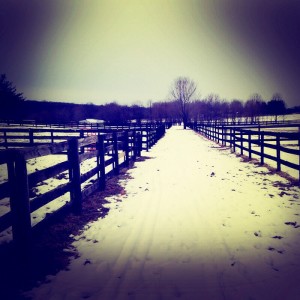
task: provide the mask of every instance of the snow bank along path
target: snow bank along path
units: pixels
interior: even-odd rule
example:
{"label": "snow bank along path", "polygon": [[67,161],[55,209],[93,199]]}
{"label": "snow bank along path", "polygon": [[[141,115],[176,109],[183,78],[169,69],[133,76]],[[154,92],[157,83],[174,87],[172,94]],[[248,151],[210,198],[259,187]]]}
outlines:
{"label": "snow bank along path", "polygon": [[48,281],[26,294],[36,299],[188,299],[299,299],[300,257],[300,211],[299,188],[291,186],[282,178],[269,172],[266,168],[243,162],[229,151],[189,130],[183,130],[179,127],[174,127],[169,130],[164,138],[147,153],[148,157],[145,161],[136,163],[136,167],[128,171],[132,179],[123,179],[124,193],[108,198],[110,211],[106,218],[90,223],[74,243],[80,254],[79,258],[72,260],[68,270],[61,271],[55,276],[49,276]]}

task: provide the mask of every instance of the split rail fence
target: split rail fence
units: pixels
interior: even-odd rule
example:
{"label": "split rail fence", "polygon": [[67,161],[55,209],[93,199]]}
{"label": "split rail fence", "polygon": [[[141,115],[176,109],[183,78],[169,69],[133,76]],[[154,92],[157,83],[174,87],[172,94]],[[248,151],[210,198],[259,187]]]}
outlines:
{"label": "split rail fence", "polygon": [[142,138],[142,150],[148,150],[155,142],[157,135],[164,134],[166,128],[170,128],[170,124],[148,124],[144,126],[136,126],[132,128],[124,125],[106,127],[106,129],[94,128],[95,129],[85,128],[80,129],[76,128],[61,129],[57,128],[18,128],[12,127],[4,128],[0,128],[0,148],[4,149],[18,147],[24,147],[42,145],[46,143],[54,143],[66,140],[72,137],[82,138],[93,135],[97,135],[104,132],[131,130],[141,134]]}
{"label": "split rail fence", "polygon": [[[40,208],[45,206],[64,194],[69,193],[69,200],[57,210],[47,216],[41,223],[56,215],[70,211],[76,214],[81,214],[83,200],[96,190],[105,188],[107,178],[119,174],[120,167],[129,165],[129,161],[134,160],[141,155],[142,147],[142,136],[141,131],[127,130],[125,131],[116,131],[109,133],[100,133],[85,137],[71,136],[58,137],[69,140],[29,147],[8,149],[0,151],[0,167],[7,167],[7,180],[0,185],[0,200],[9,199],[10,210],[4,214],[0,215],[0,233],[12,225],[12,237],[17,249],[22,252],[29,247],[32,230],[31,214]],[[61,154],[66,155],[67,159],[52,166],[27,174],[27,160],[55,154]],[[46,180],[62,175],[67,172],[68,181],[55,187],[54,189],[32,198],[30,196],[30,191]],[[149,132],[146,150],[165,134],[165,126],[155,128],[155,134]],[[86,160],[95,158],[95,166],[83,173],[81,166]],[[84,189],[82,185],[88,183]],[[30,145],[36,145],[34,141]],[[54,136],[52,142],[56,141]]]}
{"label": "split rail fence", "polygon": [[[266,125],[266,126],[250,124],[241,126],[228,126],[197,122],[189,124],[189,127],[195,131],[216,142],[224,146],[229,146],[233,152],[239,151],[241,155],[247,155],[251,159],[257,156],[262,166],[264,164],[266,159],[268,159],[275,162],[277,171],[281,171],[283,165],[297,171],[299,181],[300,183],[300,124],[270,125]],[[287,154],[291,155],[291,159],[288,160],[281,158]],[[293,132],[282,131],[282,128],[288,128],[293,130]]]}
{"label": "split rail fence", "polygon": [[130,130],[143,129],[147,130],[150,128],[156,128],[164,124],[168,129],[172,124],[172,122],[166,121],[159,121],[135,122],[128,122],[120,123],[116,124],[108,122],[86,122],[82,121],[78,122],[72,121],[74,122],[56,123],[44,123],[38,122],[34,120],[22,120],[18,121],[10,120],[0,120],[0,127],[6,127],[6,126],[19,128],[20,127],[44,128],[63,129],[69,128],[78,129],[97,129],[102,131],[105,130]]}

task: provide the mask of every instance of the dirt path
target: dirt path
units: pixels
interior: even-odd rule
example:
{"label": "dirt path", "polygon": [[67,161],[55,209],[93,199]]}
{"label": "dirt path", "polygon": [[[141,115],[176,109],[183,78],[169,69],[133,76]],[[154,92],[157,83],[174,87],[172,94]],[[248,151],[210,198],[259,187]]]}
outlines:
{"label": "dirt path", "polygon": [[267,169],[243,162],[226,150],[188,130],[174,126],[166,135],[147,155],[145,161],[135,163],[137,167],[129,170],[130,179],[124,179],[121,184],[125,188],[120,193],[107,199],[110,203],[105,206],[111,210],[105,218],[88,224],[85,229],[76,239],[74,245],[80,253],[80,257],[71,261],[69,269],[49,278],[48,282],[26,294],[36,299],[201,299],[296,299],[300,292],[299,282],[300,276],[300,211],[299,189],[288,184],[285,180],[276,175],[269,173]]}

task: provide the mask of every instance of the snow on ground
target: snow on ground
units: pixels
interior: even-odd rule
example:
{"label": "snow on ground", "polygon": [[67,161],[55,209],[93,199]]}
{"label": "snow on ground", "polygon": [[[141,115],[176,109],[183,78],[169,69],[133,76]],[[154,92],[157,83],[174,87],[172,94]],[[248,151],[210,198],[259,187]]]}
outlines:
{"label": "snow on ground", "polygon": [[127,171],[132,179],[126,179],[121,182],[127,192],[108,198],[110,211],[106,218],[90,223],[80,235],[75,237],[74,245],[80,253],[80,257],[72,260],[68,270],[61,271],[55,276],[49,276],[46,283],[26,293],[34,299],[178,299],[299,299],[300,259],[300,211],[299,188],[289,185],[286,179],[270,172],[266,168],[243,162],[228,150],[199,136],[195,132],[174,127],[167,132],[166,136],[151,149],[145,161],[137,162],[134,168]]}
{"label": "snow on ground", "polygon": [[[298,113],[293,113],[295,114],[291,114],[279,115],[277,116],[277,120],[278,122],[287,121],[299,122],[300,120],[300,114]],[[264,122],[265,121],[274,121],[276,120],[276,116],[274,115],[269,115],[265,116],[259,116],[258,115],[257,120]],[[249,121],[250,118],[244,117],[240,118],[238,118],[242,121]]]}
{"label": "snow on ground", "polygon": [[[269,166],[275,169],[277,168],[277,162],[274,160],[277,156],[277,150],[268,147],[264,147],[264,154],[270,155],[274,157],[274,159],[264,158],[264,162]],[[280,157],[282,160],[296,164],[299,164],[299,154],[291,154],[280,150]],[[295,169],[289,167],[281,163],[281,168],[282,172],[284,172],[288,175],[296,179],[299,178],[299,171]],[[281,141],[281,145],[285,148],[299,151],[300,145],[298,141]],[[261,149],[260,145],[253,145],[252,143],[251,149],[261,154]],[[257,159],[255,160],[260,161],[261,157],[262,156],[252,153],[252,159]],[[267,141],[267,144],[276,146],[276,141]],[[241,149],[236,146],[236,154],[241,154]],[[244,150],[244,155],[249,157],[249,152],[246,150]],[[245,142],[243,146],[249,148],[249,144]],[[246,135],[242,137],[247,138]],[[237,144],[240,145],[240,143]]]}
{"label": "snow on ground", "polygon": [[[68,170],[62,172],[55,176],[40,182],[30,190],[29,196],[31,201],[38,196],[50,191],[63,184],[69,182],[69,173]],[[70,193],[68,192],[31,213],[31,225],[34,226],[45,218],[49,214],[56,211],[70,201]],[[56,154],[29,159],[27,162],[27,168],[28,174],[50,167],[67,160],[67,154]],[[81,175],[96,167],[97,163],[95,157],[80,163],[80,171]],[[12,227],[10,227],[0,233],[0,245],[12,241]],[[10,199],[7,197],[0,200],[0,216],[1,216],[10,211]],[[8,180],[7,166],[3,163],[0,167],[0,184]],[[81,184],[82,191],[97,179],[97,175],[95,175]],[[119,152],[119,161],[120,163],[124,162],[124,154]],[[110,165],[105,168],[107,174],[112,169],[112,165]],[[110,156],[105,156],[105,160],[109,160]]]}

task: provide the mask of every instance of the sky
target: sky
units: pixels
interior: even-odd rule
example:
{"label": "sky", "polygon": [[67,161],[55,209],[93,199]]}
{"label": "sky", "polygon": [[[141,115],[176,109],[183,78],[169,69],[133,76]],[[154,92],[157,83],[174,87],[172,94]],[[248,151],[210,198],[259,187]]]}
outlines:
{"label": "sky", "polygon": [[121,104],[147,104],[151,101],[164,101],[170,99],[170,91],[175,79],[181,76],[190,77],[197,85],[197,97],[203,98],[213,92],[226,100],[236,99],[247,100],[252,93],[259,93],[267,102],[276,91],[282,95],[288,106],[299,105],[300,54],[300,1],[296,0],[254,0],[250,1],[230,0],[80,0],[50,0],[38,1],[0,0],[0,73],[5,73],[8,78],[27,99],[60,101],[102,104],[115,101]]}

